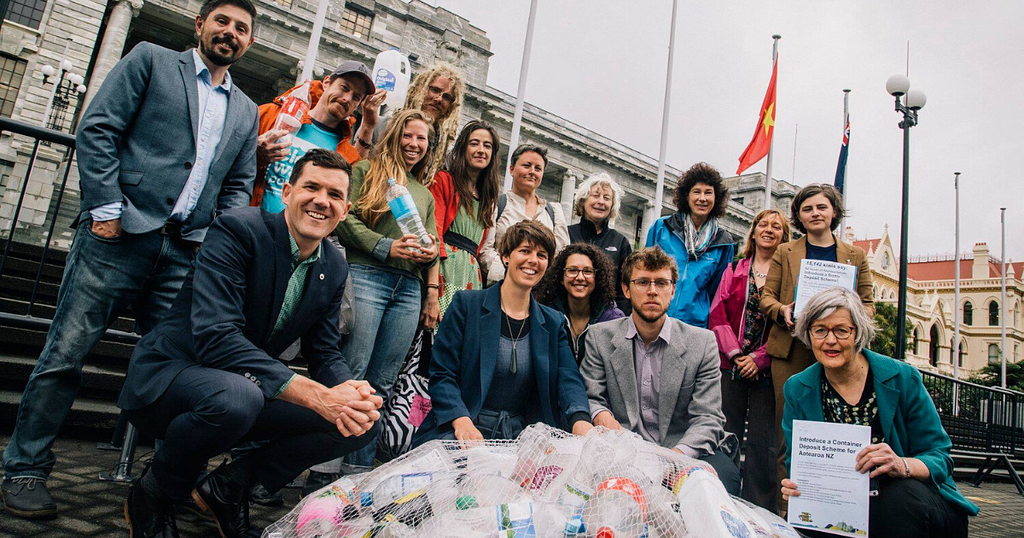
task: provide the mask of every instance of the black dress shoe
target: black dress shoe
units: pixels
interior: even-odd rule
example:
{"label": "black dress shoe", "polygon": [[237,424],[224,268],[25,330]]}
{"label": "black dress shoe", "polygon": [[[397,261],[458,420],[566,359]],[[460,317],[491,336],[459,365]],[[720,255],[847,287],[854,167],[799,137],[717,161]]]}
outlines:
{"label": "black dress shoe", "polygon": [[214,521],[222,538],[241,538],[252,535],[255,530],[249,522],[249,498],[250,486],[232,472],[231,465],[223,464],[201,479],[192,493],[192,498],[204,515]]}
{"label": "black dress shoe", "polygon": [[303,497],[307,496],[339,479],[341,474],[337,473],[326,473],[310,470],[307,475],[305,482],[301,490],[301,496]]}
{"label": "black dress shoe", "polygon": [[4,479],[0,488],[0,496],[3,500],[6,510],[16,516],[29,519],[46,519],[56,517],[57,513],[57,507],[46,486],[44,479],[26,476],[12,479]]}
{"label": "black dress shoe", "polygon": [[278,507],[283,506],[284,502],[283,495],[281,491],[273,493],[268,492],[262,484],[258,483],[250,490],[250,499],[252,503],[268,507]]}
{"label": "black dress shoe", "polygon": [[173,512],[173,504],[167,501],[156,498],[145,491],[140,482],[141,478],[133,481],[128,490],[128,496],[124,506],[125,516],[128,525],[130,538],[178,538],[178,533]]}

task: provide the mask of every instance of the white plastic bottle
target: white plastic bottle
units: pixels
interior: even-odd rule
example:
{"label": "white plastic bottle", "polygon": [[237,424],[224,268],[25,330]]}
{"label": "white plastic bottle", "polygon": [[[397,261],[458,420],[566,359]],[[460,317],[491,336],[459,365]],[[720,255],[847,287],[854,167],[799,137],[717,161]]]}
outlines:
{"label": "white plastic bottle", "polygon": [[386,90],[388,94],[382,106],[382,117],[386,116],[404,104],[408,90],[411,74],[411,68],[408,58],[397,49],[390,49],[378,54],[373,67],[373,77],[376,88]]}
{"label": "white plastic bottle", "polygon": [[306,81],[292,92],[285,98],[274,124],[273,129],[283,129],[287,131],[287,134],[278,139],[277,142],[286,142],[290,145],[293,137],[299,130],[302,124],[301,121],[310,108],[310,96],[309,94],[310,82]]}
{"label": "white plastic bottle", "polygon": [[391,210],[403,234],[412,234],[416,236],[423,247],[430,247],[433,243],[420,217],[414,201],[408,190],[404,185],[398,184],[394,178],[389,178],[388,183],[387,199]]}

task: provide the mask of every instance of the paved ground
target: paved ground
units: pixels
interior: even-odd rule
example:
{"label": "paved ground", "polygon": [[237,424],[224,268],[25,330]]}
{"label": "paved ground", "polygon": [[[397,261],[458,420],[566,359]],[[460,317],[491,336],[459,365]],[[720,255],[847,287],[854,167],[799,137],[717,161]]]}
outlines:
{"label": "paved ground", "polygon": [[[58,459],[57,467],[48,484],[61,509],[61,515],[54,520],[39,522],[26,521],[4,512],[0,513],[0,537],[76,538],[81,537],[126,537],[127,531],[122,511],[127,485],[96,480],[98,474],[110,469],[117,460],[117,453],[95,450],[95,442],[60,439],[54,449]],[[1024,511],[1024,498],[1018,494],[1012,484],[993,483],[977,488],[964,484],[960,485],[962,492],[982,508],[981,515],[970,521],[970,535],[974,538],[989,538],[1022,536],[1021,515]],[[211,524],[187,513],[177,518],[182,537],[214,537],[218,534]],[[285,491],[286,505],[282,508],[253,507],[254,519],[262,526],[268,525],[283,516],[298,500],[298,489]],[[0,435],[0,446],[6,446],[8,437]],[[138,456],[148,457],[143,448]]]}

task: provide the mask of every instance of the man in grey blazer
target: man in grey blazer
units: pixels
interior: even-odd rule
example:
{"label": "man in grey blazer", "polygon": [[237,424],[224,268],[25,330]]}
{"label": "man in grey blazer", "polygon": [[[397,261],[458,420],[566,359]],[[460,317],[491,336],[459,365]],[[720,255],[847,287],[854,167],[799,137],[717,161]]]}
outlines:
{"label": "man in grey blazer", "polygon": [[588,393],[594,425],[615,429],[625,428],[656,444],[704,461],[712,466],[730,494],[740,495],[740,475],[733,458],[737,439],[724,431],[724,417],[721,407],[720,376],[717,344],[712,332],[694,327],[667,315],[667,309],[674,295],[678,272],[675,260],[657,247],[650,247],[633,252],[623,263],[623,289],[633,308],[629,317],[593,325],[586,339],[586,353],[581,364],[581,370]]}
{"label": "man in grey blazer", "polygon": [[4,454],[3,496],[7,510],[21,517],[53,517],[58,511],[44,484],[56,461],[51,446],[70,409],[79,388],[83,360],[101,338],[109,325],[131,304],[139,331],[146,334],[163,316],[181,287],[196,251],[214,217],[223,210],[248,204],[255,172],[257,106],[233,84],[227,69],[252,45],[256,10],[250,0],[205,0],[195,21],[199,47],[180,53],[142,42],[114,67],[83,116],[76,138],[82,200],[75,239],[69,254],[54,316],[43,350],[22,396],[15,430]]}

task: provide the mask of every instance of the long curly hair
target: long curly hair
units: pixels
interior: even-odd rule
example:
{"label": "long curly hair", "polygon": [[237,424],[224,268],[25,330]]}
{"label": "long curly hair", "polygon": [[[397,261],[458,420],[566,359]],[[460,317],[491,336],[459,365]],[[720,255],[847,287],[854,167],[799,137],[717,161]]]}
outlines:
{"label": "long curly hair", "polygon": [[438,77],[443,77],[451,80],[452,86],[453,101],[444,117],[436,119],[433,125],[436,131],[437,138],[431,154],[431,165],[427,170],[428,185],[432,183],[434,175],[444,162],[449,147],[456,137],[465,90],[465,84],[460,70],[453,65],[442,61],[437,61],[431,67],[417,75],[410,84],[403,109],[421,109],[430,84]]}
{"label": "long curly hair", "polygon": [[542,304],[555,307],[558,302],[563,301],[567,302],[567,291],[563,283],[564,272],[569,256],[576,254],[584,255],[590,259],[595,269],[595,286],[590,298],[590,314],[593,318],[613,302],[616,294],[615,285],[615,268],[609,256],[595,245],[588,243],[573,243],[561,250],[534,291],[536,299]]}
{"label": "long curly hair", "polygon": [[428,128],[428,145],[426,155],[412,168],[411,172],[417,181],[424,185],[432,156],[430,142],[433,138],[433,127],[427,116],[420,109],[406,109],[395,113],[388,123],[382,138],[374,148],[369,158],[370,164],[363,181],[357,202],[363,220],[371,229],[389,209],[387,198],[388,179],[394,178],[398,184],[406,185],[406,173],[401,147],[402,135],[408,122],[417,120],[424,122]]}
{"label": "long curly hair", "polygon": [[[476,217],[479,223],[486,228],[494,225],[494,215],[502,181],[499,154],[501,143],[497,131],[489,124],[480,120],[473,120],[464,127],[451,150],[446,157],[444,168],[452,177],[455,188],[460,197],[460,203],[471,215],[473,198],[469,185],[475,181],[480,210]],[[469,139],[473,132],[481,129],[489,132],[492,139],[492,151],[490,163],[475,178],[471,177],[466,161],[466,156]]]}

